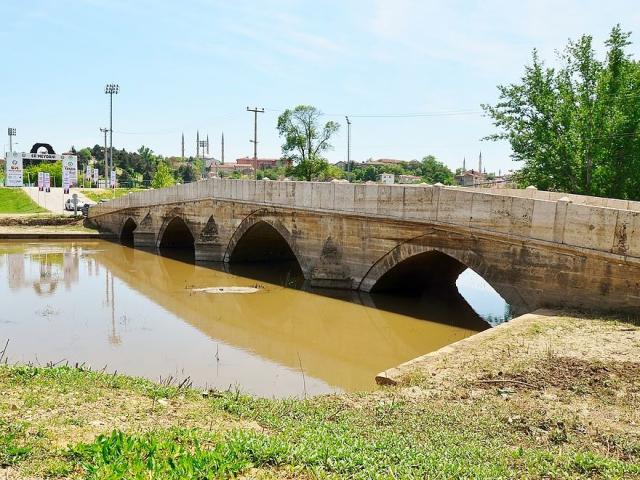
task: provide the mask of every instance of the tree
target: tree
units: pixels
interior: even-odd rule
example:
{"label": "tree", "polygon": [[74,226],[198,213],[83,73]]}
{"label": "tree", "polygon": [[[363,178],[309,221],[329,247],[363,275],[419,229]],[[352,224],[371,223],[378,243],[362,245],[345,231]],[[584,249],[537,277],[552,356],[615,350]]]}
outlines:
{"label": "tree", "polygon": [[151,183],[152,188],[162,188],[174,185],[175,181],[170,168],[164,161],[159,161],[157,165],[156,170]]}
{"label": "tree", "polygon": [[454,176],[452,170],[443,163],[439,161],[432,155],[424,157],[417,168],[416,173],[423,178],[425,182],[434,184],[435,183],[441,183],[447,185],[452,185],[454,182]]}
{"label": "tree", "polygon": [[279,134],[286,141],[282,146],[283,157],[294,161],[295,166],[292,170],[293,174],[308,181],[318,177],[328,170],[328,162],[322,157],[323,153],[331,149],[330,139],[339,129],[339,123],[328,121],[322,127],[319,122],[322,113],[315,107],[307,105],[299,105],[292,110],[288,109],[279,116],[277,126]]}
{"label": "tree", "polygon": [[546,67],[534,50],[531,65],[526,67],[520,83],[498,87],[500,100],[493,106],[481,106],[501,131],[486,138],[493,140],[507,140],[512,145],[512,158],[525,164],[517,176],[522,185],[534,185],[541,189],[583,194],[635,199],[640,199],[640,64],[625,53],[630,34],[623,32],[619,25],[613,28],[606,43],[607,52],[605,61],[598,60],[592,45],[592,37],[585,35],[577,41],[570,41],[559,57],[560,65],[557,69]]}

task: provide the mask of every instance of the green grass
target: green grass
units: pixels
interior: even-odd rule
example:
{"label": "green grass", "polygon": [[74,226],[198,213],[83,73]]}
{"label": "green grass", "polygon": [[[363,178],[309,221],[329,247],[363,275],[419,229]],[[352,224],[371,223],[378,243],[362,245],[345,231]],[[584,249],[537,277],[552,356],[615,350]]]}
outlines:
{"label": "green grass", "polygon": [[102,200],[109,200],[120,197],[126,195],[131,192],[139,191],[142,189],[117,188],[115,189],[106,190],[104,189],[94,190],[88,189],[80,191],[85,196],[95,202],[98,202]]}
{"label": "green grass", "polygon": [[48,211],[41,207],[35,202],[20,188],[0,188],[0,214],[5,214],[18,213],[20,214],[45,212]]}
{"label": "green grass", "polygon": [[[516,422],[507,421],[515,407],[497,395],[480,402],[407,400],[393,390],[370,394],[319,397],[307,400],[261,400],[233,392],[215,392],[203,398],[199,391],[155,384],[145,380],[66,367],[0,366],[0,392],[14,392],[15,411],[0,399],[0,465],[11,465],[25,475],[53,478],[126,479],[230,478],[248,474],[266,477],[351,478],[356,479],[385,478],[640,478],[639,445],[630,445],[627,455],[618,455],[595,448],[589,439],[584,440],[569,418],[555,418],[553,425],[562,425],[563,435],[537,435],[542,421],[533,414]],[[84,407],[92,420],[97,416],[96,406],[110,402],[113,395],[126,398],[128,404],[140,404],[140,411],[131,415],[125,427],[112,429],[87,442],[65,437],[68,427],[87,423],[71,416],[59,424],[48,419],[38,421],[38,412],[59,408],[73,416]],[[207,423],[227,418],[232,428],[214,428]],[[189,410],[190,424],[175,419],[176,412]],[[67,446],[54,447],[63,438]],[[138,423],[152,417],[152,423]],[[115,410],[108,415],[124,414]]]}

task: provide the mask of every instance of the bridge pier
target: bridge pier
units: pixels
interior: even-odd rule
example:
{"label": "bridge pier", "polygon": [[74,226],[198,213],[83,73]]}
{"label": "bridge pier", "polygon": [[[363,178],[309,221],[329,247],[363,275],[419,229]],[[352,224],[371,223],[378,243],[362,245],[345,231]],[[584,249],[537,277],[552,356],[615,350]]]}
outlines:
{"label": "bridge pier", "polygon": [[197,240],[194,246],[195,250],[195,258],[196,262],[225,262],[225,254],[227,246],[219,243],[199,242]]}

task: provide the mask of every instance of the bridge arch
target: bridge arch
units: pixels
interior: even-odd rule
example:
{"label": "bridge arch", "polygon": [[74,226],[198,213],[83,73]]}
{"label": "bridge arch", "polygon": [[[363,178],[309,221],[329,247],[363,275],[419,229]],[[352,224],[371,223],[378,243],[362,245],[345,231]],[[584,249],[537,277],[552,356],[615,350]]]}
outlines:
{"label": "bridge arch", "polygon": [[517,311],[526,311],[527,303],[515,289],[496,280],[492,274],[492,267],[485,262],[481,256],[469,250],[463,250],[430,245],[420,237],[411,241],[400,244],[377,261],[369,270],[360,283],[359,289],[368,292],[381,291],[424,286],[432,286],[437,287],[454,285],[459,275],[468,268],[472,270],[485,280],[501,297]]}
{"label": "bridge arch", "polygon": [[[229,241],[224,258],[224,262],[272,260],[296,260],[305,277],[308,270],[306,263],[298,250],[292,235],[282,222],[270,216],[268,211],[262,210],[252,214],[243,220],[237,228]],[[257,249],[250,248],[256,246],[260,247]]]}
{"label": "bridge arch", "polygon": [[138,226],[135,220],[131,217],[127,217],[121,228],[119,238],[121,243],[127,245],[134,245],[134,231]]}
{"label": "bridge arch", "polygon": [[157,247],[161,250],[175,250],[186,251],[193,255],[195,254],[195,237],[190,228],[183,218],[179,216],[174,216],[166,219],[159,231],[157,243]]}

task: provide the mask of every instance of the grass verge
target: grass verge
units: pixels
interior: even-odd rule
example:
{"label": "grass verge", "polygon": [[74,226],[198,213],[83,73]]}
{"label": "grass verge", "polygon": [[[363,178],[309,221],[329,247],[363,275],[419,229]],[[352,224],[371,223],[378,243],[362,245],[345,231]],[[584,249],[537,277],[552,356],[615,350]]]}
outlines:
{"label": "grass verge", "polygon": [[47,210],[41,207],[35,202],[20,188],[10,188],[4,187],[0,189],[0,214],[10,214],[14,213],[18,214],[35,213],[47,212]]}
{"label": "grass verge", "polygon": [[128,194],[131,192],[139,191],[142,189],[117,188],[115,189],[86,189],[81,191],[82,194],[91,200],[95,202],[99,202],[102,200],[111,200]]}
{"label": "grass verge", "polygon": [[[588,324],[576,319],[558,318],[552,321],[524,324],[498,332],[475,367],[460,358],[436,371],[446,371],[448,381],[433,381],[438,376],[426,368],[421,376],[408,377],[406,385],[363,394],[322,396],[306,400],[273,400],[252,398],[233,391],[201,391],[157,384],[139,379],[68,367],[0,366],[0,479],[3,467],[11,478],[167,479],[190,478],[574,478],[640,478],[640,437],[638,427],[640,388],[637,354],[640,328],[631,324],[597,319]],[[587,347],[577,336],[584,334],[595,339],[606,358],[572,355]],[[469,346],[470,354],[481,346]],[[606,334],[608,346],[601,341]]]}

